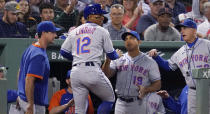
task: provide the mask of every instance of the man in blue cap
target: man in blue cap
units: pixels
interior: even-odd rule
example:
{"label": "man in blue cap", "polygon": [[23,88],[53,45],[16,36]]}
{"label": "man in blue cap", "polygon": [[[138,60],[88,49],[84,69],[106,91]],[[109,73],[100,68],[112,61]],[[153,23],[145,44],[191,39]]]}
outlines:
{"label": "man in blue cap", "polygon": [[195,114],[196,112],[196,82],[192,77],[192,69],[205,68],[209,68],[210,66],[210,60],[209,62],[210,57],[210,53],[209,48],[210,50],[210,41],[203,39],[198,38],[196,34],[197,30],[197,26],[195,22],[194,21],[190,19],[183,20],[185,21],[176,27],[181,28],[181,32],[183,39],[186,43],[186,45],[183,45],[178,51],[173,54],[171,58],[167,61],[162,58],[158,56],[157,51],[156,49],[152,49],[149,53],[149,55],[153,57],[158,64],[159,66],[168,71],[171,70],[175,70],[178,68],[180,69],[182,73],[189,88],[188,93],[188,114]]}
{"label": "man in blue cap", "polygon": [[[165,111],[164,106],[160,104],[162,102],[160,97],[155,93],[153,93],[161,88],[160,74],[157,63],[146,55],[146,54],[140,51],[139,46],[141,43],[140,37],[138,33],[134,31],[129,31],[131,32],[125,32],[122,36],[122,40],[124,40],[125,46],[127,50],[127,53],[123,54],[119,59],[112,61],[111,60],[107,58],[104,63],[102,67],[103,70],[106,75],[106,76],[110,77],[114,76],[115,73],[117,77],[116,86],[116,87],[115,91],[117,95],[117,99],[115,107],[115,114],[151,114],[159,112],[164,113]],[[151,102],[158,105],[157,106],[156,108],[155,108],[149,105],[148,105],[150,101],[146,100],[149,96],[151,101]]]}
{"label": "man in blue cap", "polygon": [[48,104],[48,78],[50,74],[50,67],[49,62],[46,51],[48,44],[52,43],[56,36],[56,31],[60,30],[60,28],[56,28],[52,22],[50,21],[42,21],[37,27],[37,31],[39,38],[37,42],[29,46],[25,51],[22,56],[20,67],[19,77],[18,84],[18,99],[20,107],[24,110],[25,114],[45,114],[45,108]]}

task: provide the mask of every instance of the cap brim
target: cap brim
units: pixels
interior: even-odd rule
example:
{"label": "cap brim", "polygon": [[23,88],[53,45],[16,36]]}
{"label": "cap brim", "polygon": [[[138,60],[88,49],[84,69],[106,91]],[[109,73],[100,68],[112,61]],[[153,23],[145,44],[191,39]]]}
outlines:
{"label": "cap brim", "polygon": [[108,12],[104,10],[103,11],[102,9],[101,14],[108,14],[110,12]]}
{"label": "cap brim", "polygon": [[129,32],[125,32],[122,36],[122,40],[124,40],[124,42],[127,35],[131,35],[135,37],[136,37],[136,36]]}
{"label": "cap brim", "polygon": [[56,26],[56,32],[61,30],[61,28],[57,28]]}
{"label": "cap brim", "polygon": [[180,31],[181,29],[181,27],[188,27],[182,24],[179,24],[175,26],[176,29]]}
{"label": "cap brim", "polygon": [[105,15],[104,18],[103,22],[105,25],[108,21],[108,19]]}

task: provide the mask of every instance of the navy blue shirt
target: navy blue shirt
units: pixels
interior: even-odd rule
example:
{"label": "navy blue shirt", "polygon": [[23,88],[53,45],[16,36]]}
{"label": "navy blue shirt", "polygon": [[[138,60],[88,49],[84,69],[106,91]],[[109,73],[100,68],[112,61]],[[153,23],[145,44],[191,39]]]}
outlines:
{"label": "navy blue shirt", "polygon": [[22,57],[21,62],[19,75],[18,86],[18,94],[21,99],[27,102],[27,99],[25,91],[25,80],[26,76],[32,76],[36,78],[35,82],[34,93],[34,104],[35,104],[43,106],[47,106],[48,104],[48,78],[50,74],[50,67],[48,58],[46,52],[46,50],[34,44],[30,46],[27,48]]}
{"label": "navy blue shirt", "polygon": [[188,90],[188,86],[185,86],[182,91],[180,95],[178,100],[174,100],[172,97],[166,98],[168,99],[163,99],[163,102],[165,106],[177,114],[187,114],[187,102]]}
{"label": "navy blue shirt", "polygon": [[176,1],[174,5],[174,8],[173,9],[168,6],[170,5],[166,4],[166,7],[171,9],[172,10],[173,18],[176,18],[179,14],[186,13],[186,11],[185,6],[181,3]]}
{"label": "navy blue shirt", "polygon": [[2,18],[0,21],[0,38],[28,38],[29,36],[28,32],[25,25],[19,22],[13,23],[15,24],[8,24],[2,21]]}

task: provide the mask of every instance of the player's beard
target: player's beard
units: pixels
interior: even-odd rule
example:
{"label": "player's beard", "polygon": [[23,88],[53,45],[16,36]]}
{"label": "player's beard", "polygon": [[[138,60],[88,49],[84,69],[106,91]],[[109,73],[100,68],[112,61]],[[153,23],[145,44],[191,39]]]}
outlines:
{"label": "player's beard", "polygon": [[128,44],[127,43],[126,48],[128,52],[132,52],[138,49],[138,46],[133,46],[132,44]]}

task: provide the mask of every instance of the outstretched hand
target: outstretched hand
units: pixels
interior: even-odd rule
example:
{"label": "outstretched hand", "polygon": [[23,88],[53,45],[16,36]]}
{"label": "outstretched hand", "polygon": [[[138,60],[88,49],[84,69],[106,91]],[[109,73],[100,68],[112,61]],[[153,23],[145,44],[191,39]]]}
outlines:
{"label": "outstretched hand", "polygon": [[153,49],[148,52],[148,53],[150,57],[154,57],[158,55],[157,49]]}
{"label": "outstretched hand", "polygon": [[119,59],[123,54],[123,53],[120,49],[116,49],[116,51],[119,56]]}
{"label": "outstretched hand", "polygon": [[161,97],[165,99],[170,97],[169,96],[169,95],[167,91],[163,90],[159,91],[156,93],[161,96]]}

